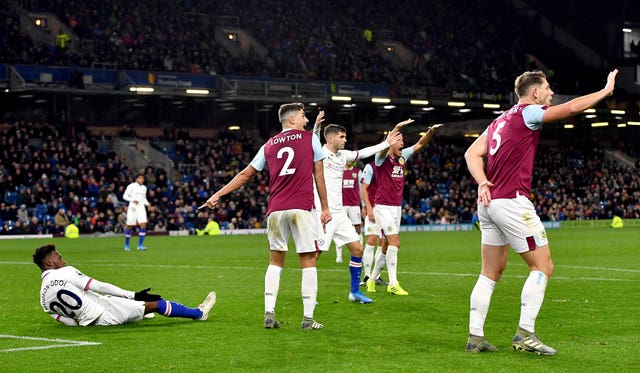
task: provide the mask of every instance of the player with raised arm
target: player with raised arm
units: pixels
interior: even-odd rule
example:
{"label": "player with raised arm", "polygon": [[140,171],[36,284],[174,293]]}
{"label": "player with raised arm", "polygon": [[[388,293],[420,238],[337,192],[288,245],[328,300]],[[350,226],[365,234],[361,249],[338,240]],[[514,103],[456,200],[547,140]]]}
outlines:
{"label": "player with raised arm", "polygon": [[[396,295],[409,295],[401,286],[397,278],[397,261],[400,244],[399,232],[400,228],[402,200],[405,176],[406,162],[412,155],[426,147],[435,132],[443,124],[437,124],[430,127],[413,146],[402,149],[404,145],[402,141],[386,150],[381,151],[375,158],[376,172],[376,188],[374,213],[376,221],[382,230],[388,243],[386,250],[386,262],[389,278],[388,293]],[[372,285],[368,284],[380,275],[381,268],[376,267],[367,283],[368,290]]]}
{"label": "player with raised arm", "polygon": [[234,177],[231,181],[210,197],[200,208],[206,207],[213,208],[218,205],[220,198],[240,188],[267,166],[270,175],[267,228],[270,254],[269,265],[265,275],[264,312],[264,327],[269,329],[281,327],[275,316],[275,308],[280,282],[281,273],[284,267],[289,238],[293,237],[302,270],[301,286],[303,310],[302,330],[320,329],[324,326],[313,319],[318,287],[317,280],[316,215],[311,212],[314,202],[314,189],[318,194],[321,211],[320,218],[323,226],[332,220],[328,209],[322,160],[324,156],[319,140],[310,132],[304,130],[304,126],[308,123],[303,104],[299,103],[282,104],[278,112],[279,119],[282,126],[282,131],[269,139],[261,148],[248,166]]}
{"label": "player with raised arm", "polygon": [[[359,286],[367,286],[367,292],[376,292],[375,285],[382,285],[387,286],[388,284],[379,277],[375,278],[375,281],[369,282],[368,281],[375,267],[379,267],[377,273],[381,273],[386,264],[386,257],[382,250],[386,251],[386,240],[383,236],[379,226],[377,225],[373,211],[375,204],[376,183],[375,176],[375,161],[366,164],[361,174],[360,183],[360,195],[364,205],[364,217],[365,245],[363,255],[364,276]],[[374,254],[375,247],[377,248]]]}
{"label": "player with raised arm", "polygon": [[137,223],[140,227],[138,231],[139,239],[137,250],[146,250],[146,247],[143,245],[146,234],[147,216],[146,208],[149,204],[147,197],[147,188],[144,184],[145,179],[143,174],[137,174],[134,182],[128,185],[123,195],[123,199],[129,203],[127,210],[125,234],[125,242],[124,251],[130,251],[130,240],[132,232],[132,229]]}
{"label": "player with raised arm", "polygon": [[[363,251],[359,236],[348,217],[344,208],[342,197],[343,175],[346,164],[361,159],[369,157],[398,143],[401,139],[400,128],[414,121],[408,120],[397,124],[384,141],[378,144],[356,151],[345,150],[346,139],[346,128],[335,124],[330,124],[324,128],[324,136],[326,143],[322,149],[325,156],[324,163],[324,176],[329,207],[333,220],[326,226],[326,230],[319,233],[318,245],[320,252],[328,251],[331,241],[335,242],[336,247],[347,246],[351,254],[349,263],[350,279],[350,291],[348,297],[349,301],[366,304],[373,302],[370,298],[366,297],[359,288],[362,266],[362,257]],[[319,119],[314,127],[314,135],[319,137],[321,122]],[[319,117],[323,116],[322,112]]]}
{"label": "player with raised arm", "polygon": [[95,325],[99,326],[120,325],[141,320],[144,316],[155,312],[168,317],[189,318],[195,320],[207,320],[210,312],[216,301],[216,295],[213,291],[209,293],[203,303],[196,308],[190,308],[176,302],[164,300],[160,295],[150,294],[150,288],[137,292],[124,290],[114,285],[100,281],[85,275],[75,268],[67,265],[53,244],[47,244],[36,249],[33,255],[33,262],[42,270],[42,284],[40,292],[40,302],[44,311],[57,321],[69,326],[84,326]]}
{"label": "player with raised arm", "polygon": [[548,280],[553,273],[553,264],[545,229],[532,203],[529,199],[536,151],[543,123],[553,122],[576,115],[593,106],[611,94],[614,89],[617,69],[609,73],[605,87],[599,91],[580,97],[559,105],[551,106],[553,93],[543,71],[526,72],[515,79],[515,92],[519,99],[517,104],[494,120],[466,151],[465,158],[470,173],[478,184],[478,213],[481,230],[481,252],[482,262],[481,273],[471,293],[470,300],[469,333],[465,351],[473,353],[498,351],[484,336],[484,325],[495,286],[500,279],[506,266],[509,246],[519,254],[529,267],[529,274],[522,288],[520,318],[518,327],[511,344],[515,350],[530,352],[540,355],[555,355],[557,350],[544,344],[535,332],[535,322],[543,302]]}

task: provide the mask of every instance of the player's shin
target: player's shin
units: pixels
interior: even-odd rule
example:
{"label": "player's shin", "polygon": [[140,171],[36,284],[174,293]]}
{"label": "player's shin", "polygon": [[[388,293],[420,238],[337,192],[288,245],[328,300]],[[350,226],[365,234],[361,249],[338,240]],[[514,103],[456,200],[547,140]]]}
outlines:
{"label": "player's shin", "polygon": [[302,295],[303,309],[303,317],[313,319],[315,306],[317,297],[318,286],[317,271],[317,267],[308,267],[302,269],[301,291]]}
{"label": "player's shin", "polygon": [[480,275],[470,297],[470,307],[469,330],[472,335],[483,337],[484,333],[483,328],[491,300],[492,294],[495,288],[496,282],[483,275]]}
{"label": "player's shin", "polygon": [[177,317],[195,319],[202,317],[202,311],[197,308],[191,308],[184,305],[180,303],[172,301],[161,300],[157,302],[158,306],[156,312],[163,315],[167,317]]}
{"label": "player's shin", "polygon": [[264,296],[265,308],[265,312],[275,312],[275,307],[279,289],[280,279],[282,268],[274,265],[269,265],[266,272],[265,277],[265,289]]}
{"label": "player's shin", "polygon": [[363,256],[362,261],[363,259],[364,273],[366,277],[371,277],[371,272],[373,264],[374,258],[374,247],[375,246],[366,244],[364,248]]}
{"label": "player's shin", "polygon": [[359,286],[362,269],[362,263],[363,257],[350,256],[349,269],[351,278],[351,282],[350,293],[357,293],[359,290]]}
{"label": "player's shin", "polygon": [[525,330],[531,332],[535,332],[535,322],[543,302],[547,284],[547,277],[543,272],[537,271],[531,271],[523,287],[521,295],[521,312],[519,326]]}

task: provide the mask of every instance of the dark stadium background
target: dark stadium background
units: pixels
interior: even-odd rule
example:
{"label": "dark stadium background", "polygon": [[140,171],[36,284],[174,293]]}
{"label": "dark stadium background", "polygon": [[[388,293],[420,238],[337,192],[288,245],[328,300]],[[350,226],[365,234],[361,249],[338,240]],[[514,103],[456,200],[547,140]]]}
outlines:
{"label": "dark stadium background", "polygon": [[[3,234],[54,231],[53,216],[59,206],[87,232],[120,232],[122,207],[107,204],[107,196],[121,197],[121,190],[138,170],[145,170],[153,193],[151,218],[167,226],[194,229],[213,218],[240,228],[262,226],[266,192],[264,175],[243,191],[231,196],[222,210],[199,216],[193,207],[247,164],[262,141],[279,129],[276,112],[280,104],[293,101],[305,102],[311,122],[320,108],[326,111],[328,121],[348,127],[350,147],[366,146],[381,139],[385,130],[409,116],[417,120],[404,136],[409,144],[431,123],[446,124],[424,156],[418,157],[407,178],[405,223],[466,222],[471,218],[475,190],[462,161],[463,150],[499,112],[513,105],[513,78],[526,69],[542,69],[547,73],[558,102],[601,88],[610,69],[620,69],[615,95],[588,113],[544,128],[538,162],[542,167],[534,181],[534,199],[544,220],[611,218],[614,214],[640,218],[640,186],[634,164],[639,159],[640,117],[640,6],[635,1],[400,1],[303,1],[290,5],[276,1],[140,1],[4,0],[0,9],[0,109],[1,149],[0,190],[5,206],[0,209]],[[16,228],[17,209],[26,204],[30,222]],[[185,93],[187,87],[208,89],[204,96]],[[62,48],[55,36],[66,33],[70,42]],[[333,96],[349,96],[350,102],[338,101]],[[131,88],[154,88],[149,94]],[[389,102],[371,102],[375,96]],[[591,127],[606,121],[606,127]]]}

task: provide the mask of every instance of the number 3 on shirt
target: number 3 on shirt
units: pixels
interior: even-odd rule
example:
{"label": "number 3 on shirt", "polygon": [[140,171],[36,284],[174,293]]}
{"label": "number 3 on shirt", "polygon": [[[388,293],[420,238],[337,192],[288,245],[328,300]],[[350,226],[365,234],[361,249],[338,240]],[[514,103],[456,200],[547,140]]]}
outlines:
{"label": "number 3 on shirt", "polygon": [[293,148],[289,147],[284,147],[279,150],[277,154],[277,158],[280,159],[286,155],[286,158],[283,167],[280,172],[279,176],[291,175],[295,173],[296,169],[294,168],[289,168],[294,157],[295,153]]}
{"label": "number 3 on shirt", "polygon": [[500,134],[500,132],[503,128],[506,123],[506,121],[502,121],[498,123],[497,127],[493,133],[491,141],[495,141],[495,145],[490,148],[489,151],[490,155],[495,155],[501,145],[502,138]]}

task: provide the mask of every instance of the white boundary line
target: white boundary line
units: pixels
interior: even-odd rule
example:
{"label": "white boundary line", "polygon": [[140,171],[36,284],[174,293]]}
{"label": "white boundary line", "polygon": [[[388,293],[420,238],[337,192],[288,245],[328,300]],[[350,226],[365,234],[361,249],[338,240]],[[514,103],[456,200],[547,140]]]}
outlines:
{"label": "white boundary line", "polygon": [[[236,267],[224,266],[202,265],[170,265],[138,264],[112,263],[103,263],[97,262],[96,264],[100,264],[105,266],[122,267],[174,268],[197,269],[225,269],[248,270],[261,270],[265,267]],[[557,276],[551,277],[556,280],[574,280],[623,282],[640,282],[640,279],[625,279],[601,277],[579,277]],[[402,271],[398,273],[414,275],[439,276],[466,277],[477,277],[480,273],[462,273],[440,272],[408,272]],[[564,266],[569,268],[592,269],[602,270],[606,269],[614,271],[632,272],[636,272],[640,273],[640,270],[613,268],[583,267],[571,266]],[[321,271],[325,271],[340,272],[344,271],[343,269],[329,268],[317,268]],[[505,275],[502,277],[523,278],[528,277],[526,275]],[[300,269],[294,267],[293,270]]]}
{"label": "white boundary line", "polygon": [[78,341],[58,339],[54,339],[35,337],[22,336],[10,335],[4,335],[0,334],[0,339],[14,339],[29,340],[51,342],[55,342],[56,344],[37,346],[26,347],[20,348],[12,348],[0,350],[0,352],[13,352],[31,350],[41,350],[53,348],[74,347],[81,346],[102,345],[98,342]]}
{"label": "white boundary line", "polygon": [[[111,263],[96,261],[91,261],[87,262],[83,262],[83,265],[98,265],[114,267],[163,268],[203,269],[224,269],[247,270],[263,270],[265,267],[237,267],[209,265],[184,265],[162,264],[145,264]],[[583,277],[561,276],[553,276],[552,279],[557,280],[571,280],[594,281],[621,282],[640,282],[640,279],[627,279],[603,277]],[[440,272],[398,272],[402,274],[434,276],[469,277],[477,277],[480,273],[462,273]],[[562,265],[555,267],[603,271],[609,271],[633,273],[640,273],[640,270],[620,268],[596,267],[568,265]],[[20,262],[0,261],[0,265],[31,265],[34,263],[26,262]],[[342,272],[344,269],[328,268],[319,267],[320,271]],[[521,278],[527,277],[526,275],[505,275],[502,277]],[[299,268],[293,267],[288,270],[299,270]]]}

